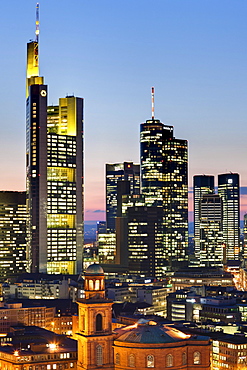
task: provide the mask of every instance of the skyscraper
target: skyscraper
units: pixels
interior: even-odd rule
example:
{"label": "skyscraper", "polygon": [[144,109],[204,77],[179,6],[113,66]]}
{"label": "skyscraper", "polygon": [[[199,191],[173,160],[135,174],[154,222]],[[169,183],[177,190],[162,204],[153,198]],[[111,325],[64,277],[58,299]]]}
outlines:
{"label": "skyscraper", "polygon": [[116,223],[117,209],[117,196],[118,182],[123,181],[121,180],[129,181],[131,194],[140,194],[140,164],[133,164],[133,162],[122,162],[124,163],[106,164],[106,216],[107,232],[111,233],[115,232],[116,228],[115,223]]}
{"label": "skyscraper", "polygon": [[200,229],[200,252],[199,254],[200,266],[207,267],[222,267],[225,259],[225,247],[223,243],[223,236],[222,213],[222,200],[219,195],[211,194],[204,194],[201,199],[200,202],[199,229]]}
{"label": "skyscraper", "polygon": [[223,211],[223,234],[224,242],[226,249],[226,260],[235,260],[239,259],[240,243],[240,214],[239,191],[239,174],[235,173],[219,174],[218,177],[218,193],[222,199]]}
{"label": "skyscraper", "polygon": [[141,276],[152,277],[150,276],[162,277],[164,272],[163,269],[163,261],[164,257],[163,252],[163,213],[161,207],[151,206],[140,206],[136,207],[129,207],[127,210],[128,247],[128,251],[129,273]]}
{"label": "skyscraper", "polygon": [[206,175],[195,175],[193,178],[193,184],[194,206],[194,248],[195,256],[199,262],[200,259],[200,208],[201,202],[203,195],[209,194],[213,194],[214,192],[214,176]]}
{"label": "skyscraper", "polygon": [[[39,31],[36,27],[36,41],[28,42],[27,55],[27,98],[26,121],[27,180],[27,205],[28,209],[27,228],[28,268],[30,272],[66,273],[79,273],[82,269],[83,225],[83,99],[70,96],[60,99],[57,106],[47,107],[47,86],[43,84],[43,78],[39,77],[38,48],[38,37]],[[38,22],[38,8],[36,26]]]}
{"label": "skyscraper", "polygon": [[0,193],[0,275],[1,279],[12,278],[18,276],[26,271],[26,265],[27,261],[26,256],[26,192],[2,191]]}
{"label": "skyscraper", "polygon": [[141,124],[140,131],[141,177],[141,191],[145,199],[147,205],[154,205],[163,207],[163,225],[164,245],[163,250],[164,256],[167,266],[176,266],[183,265],[187,259],[188,235],[188,167],[187,140],[178,139],[174,137],[173,131],[173,127],[165,125],[158,120],[154,118],[154,103],[153,96],[154,92],[152,89],[152,119]]}

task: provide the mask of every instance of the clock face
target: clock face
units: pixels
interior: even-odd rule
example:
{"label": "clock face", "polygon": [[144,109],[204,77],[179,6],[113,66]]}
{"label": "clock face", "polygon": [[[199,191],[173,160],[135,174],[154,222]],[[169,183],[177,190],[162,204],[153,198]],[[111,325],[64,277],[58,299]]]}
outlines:
{"label": "clock face", "polygon": [[44,97],[48,94],[47,93],[45,90],[41,90],[40,93],[41,96]]}

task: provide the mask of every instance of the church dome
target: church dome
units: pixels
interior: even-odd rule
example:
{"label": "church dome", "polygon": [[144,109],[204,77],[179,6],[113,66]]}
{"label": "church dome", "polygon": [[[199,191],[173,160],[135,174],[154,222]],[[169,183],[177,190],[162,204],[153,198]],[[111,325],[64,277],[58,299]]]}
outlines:
{"label": "church dome", "polygon": [[153,322],[142,322],[138,321],[135,327],[130,326],[129,331],[127,327],[125,333],[120,335],[117,339],[118,342],[136,343],[151,344],[159,344],[179,342],[187,340],[192,336],[187,335],[176,329],[164,326],[157,325]]}
{"label": "church dome", "polygon": [[102,267],[98,264],[95,263],[91,265],[86,269],[85,274],[90,275],[104,275],[104,271]]}

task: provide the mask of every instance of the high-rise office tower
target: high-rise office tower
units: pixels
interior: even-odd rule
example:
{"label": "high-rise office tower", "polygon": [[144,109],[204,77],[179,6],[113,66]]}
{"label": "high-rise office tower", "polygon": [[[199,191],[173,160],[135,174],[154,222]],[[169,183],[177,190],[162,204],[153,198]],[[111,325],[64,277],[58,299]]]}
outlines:
{"label": "high-rise office tower", "polygon": [[26,254],[26,192],[3,191],[0,191],[0,272],[1,282],[7,278],[11,278],[16,277],[26,271],[26,265],[27,263]]}
{"label": "high-rise office tower", "polygon": [[[27,163],[27,205],[28,209],[27,228],[28,270],[32,272],[65,273],[79,273],[82,269],[83,229],[83,99],[72,96],[68,96],[59,100],[59,105],[47,107],[47,86],[43,84],[43,78],[38,76],[38,29],[36,29],[36,41],[28,43],[27,54],[27,100],[26,131],[27,137],[26,141]],[[35,24],[38,25],[38,16]]]}
{"label": "high-rise office tower", "polygon": [[131,194],[140,194],[140,164],[133,164],[133,162],[122,162],[124,163],[106,164],[106,216],[107,232],[111,233],[116,231],[115,221],[117,214],[117,190],[118,182],[124,180],[129,181],[130,185],[130,190]]}
{"label": "high-rise office tower", "polygon": [[129,273],[149,277],[151,276],[162,277],[164,272],[163,269],[163,214],[162,207],[150,206],[139,206],[137,207],[128,207],[126,215],[127,228],[128,232],[128,269]]}
{"label": "high-rise office tower", "polygon": [[194,206],[194,250],[195,256],[199,262],[200,259],[200,206],[203,194],[204,195],[209,194],[213,194],[214,192],[214,176],[206,175],[195,175],[193,178],[193,184]]}
{"label": "high-rise office tower", "polygon": [[178,139],[174,137],[173,131],[173,127],[165,125],[158,120],[154,118],[154,91],[152,88],[152,118],[141,124],[140,131],[141,176],[141,191],[144,196],[147,205],[163,206],[164,244],[163,253],[167,266],[180,266],[186,263],[187,258],[188,236],[188,167],[187,140]]}
{"label": "high-rise office tower", "polygon": [[199,254],[200,266],[207,267],[215,266],[222,267],[225,260],[225,247],[223,243],[223,236],[222,213],[222,200],[219,195],[211,194],[204,194],[201,199],[200,202],[199,229],[200,229],[200,252]]}
{"label": "high-rise office tower", "polygon": [[219,174],[218,177],[218,194],[222,197],[223,213],[223,234],[224,242],[226,249],[226,260],[235,260],[239,259],[240,241],[240,214],[239,191],[239,174],[235,173]]}

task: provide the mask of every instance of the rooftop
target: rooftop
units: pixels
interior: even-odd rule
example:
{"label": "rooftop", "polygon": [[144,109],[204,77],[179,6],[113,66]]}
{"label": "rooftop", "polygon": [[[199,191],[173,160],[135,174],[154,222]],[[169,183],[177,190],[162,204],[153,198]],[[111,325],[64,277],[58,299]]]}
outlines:
{"label": "rooftop", "polygon": [[[179,330],[168,326],[160,325],[153,321],[144,320],[142,319],[137,322],[136,324],[125,327],[124,328],[116,329],[116,331],[119,335],[116,340],[122,342],[132,343],[155,344],[165,344],[179,342],[188,340],[192,338],[191,334],[186,334]],[[193,336],[193,340],[207,340],[210,338],[203,336]]]}

